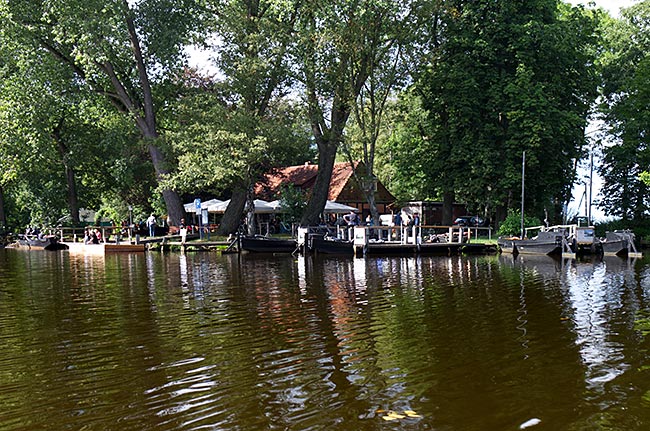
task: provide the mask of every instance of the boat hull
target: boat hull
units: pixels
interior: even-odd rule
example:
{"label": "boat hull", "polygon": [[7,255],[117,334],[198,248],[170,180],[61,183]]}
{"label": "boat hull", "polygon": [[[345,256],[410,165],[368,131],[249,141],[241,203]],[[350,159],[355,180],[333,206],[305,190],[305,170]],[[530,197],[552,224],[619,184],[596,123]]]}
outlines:
{"label": "boat hull", "polygon": [[516,253],[521,254],[544,255],[548,255],[559,254],[562,249],[561,241],[559,244],[555,242],[551,242],[530,240],[522,240],[515,242]]}
{"label": "boat hull", "polygon": [[634,234],[626,231],[621,231],[619,232],[615,231],[613,232],[607,232],[605,239],[600,241],[600,246],[604,255],[607,256],[627,256],[633,246]]}
{"label": "boat hull", "polygon": [[354,250],[352,241],[347,241],[328,239],[325,238],[321,235],[312,235],[309,240],[309,250],[317,254],[321,253],[325,254],[354,255]]}
{"label": "boat hull", "polygon": [[540,255],[552,255],[561,253],[564,237],[563,233],[557,232],[546,231],[539,233],[537,237],[530,239],[500,238],[497,242],[503,253]]}
{"label": "boat hull", "polygon": [[240,246],[242,250],[255,253],[292,253],[297,249],[297,244],[295,240],[282,239],[262,237],[240,237]]}
{"label": "boat hull", "polygon": [[59,242],[57,237],[53,236],[47,236],[49,237],[37,238],[22,238],[7,247],[12,248],[16,248],[34,250],[45,250],[50,251],[67,250],[68,246],[61,242]]}

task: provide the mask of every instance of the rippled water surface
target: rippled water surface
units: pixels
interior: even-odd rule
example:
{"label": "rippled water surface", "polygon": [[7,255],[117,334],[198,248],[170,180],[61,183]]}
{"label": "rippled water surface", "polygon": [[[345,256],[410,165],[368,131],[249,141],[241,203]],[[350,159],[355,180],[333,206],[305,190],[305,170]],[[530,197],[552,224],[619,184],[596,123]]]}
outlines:
{"label": "rippled water surface", "polygon": [[93,257],[54,252],[0,251],[0,430],[519,430],[650,430],[650,262],[612,258],[582,262],[544,257],[517,259],[508,256],[354,259],[329,259],[198,254],[136,254]]}

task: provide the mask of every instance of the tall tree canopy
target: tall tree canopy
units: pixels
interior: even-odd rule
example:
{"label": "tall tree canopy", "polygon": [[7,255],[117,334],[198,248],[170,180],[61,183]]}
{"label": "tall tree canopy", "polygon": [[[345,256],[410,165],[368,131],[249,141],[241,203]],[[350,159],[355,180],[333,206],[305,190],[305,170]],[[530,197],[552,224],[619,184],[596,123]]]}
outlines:
{"label": "tall tree canopy", "polygon": [[[268,169],[288,163],[301,163],[309,159],[306,121],[295,115],[303,109],[284,98],[290,88],[291,79],[288,49],[291,43],[299,2],[268,0],[211,0],[206,3],[212,19],[209,28],[213,31],[215,63],[219,73],[216,77],[204,79],[202,86],[185,85],[184,93],[178,102],[179,122],[171,140],[181,153],[179,169],[170,179],[184,190],[187,185],[218,193],[228,190],[232,192],[230,203],[221,221],[219,232],[225,234],[236,231],[240,223],[246,199],[252,202],[252,186]],[[191,84],[192,80],[185,80],[184,84]]]}
{"label": "tall tree canopy", "polygon": [[330,181],[336,156],[355,102],[369,78],[379,70],[381,62],[390,60],[388,54],[403,21],[410,18],[420,1],[393,2],[381,0],[336,0],[332,1],[309,0],[303,2],[299,17],[296,42],[293,53],[301,82],[304,88],[304,98],[307,108],[313,136],[318,149],[318,173],[308,205],[301,221],[303,225],[317,224],[327,199]]}
{"label": "tall tree canopy", "polygon": [[620,20],[608,20],[605,26],[606,48],[603,58],[603,102],[600,109],[612,140],[603,148],[603,162],[598,170],[604,179],[603,196],[599,205],[609,214],[626,219],[639,219],[647,213],[650,203],[649,184],[643,181],[642,171],[648,171],[650,164],[650,147],[648,141],[650,130],[650,67],[650,1],[646,0],[630,8],[623,10]]}
{"label": "tall tree canopy", "polygon": [[[364,0],[0,0],[0,44],[7,61],[0,64],[2,164],[0,183],[0,224],[6,219],[4,196],[10,190],[9,206],[22,207],[39,184],[47,184],[48,204],[73,215],[93,190],[114,190],[118,200],[147,193],[156,182],[173,223],[184,215],[179,193],[232,193],[232,200],[222,224],[224,234],[236,229],[253,185],[262,174],[278,166],[303,162],[317,151],[318,173],[301,225],[317,224],[326,201],[334,162],[344,143],[347,157],[364,159],[367,177],[360,179],[372,208],[372,185],[375,175],[389,184],[400,199],[444,199],[446,222],[451,223],[451,203],[456,200],[501,221],[509,208],[519,208],[522,152],[526,150],[526,211],[558,213],[570,195],[577,162],[585,153],[585,126],[596,94],[597,74],[604,70],[602,113],[617,143],[604,148],[605,208],[620,217],[638,217],[647,211],[648,150],[645,141],[648,92],[648,0],[641,2],[604,27],[609,40],[602,53],[598,12],[569,6],[558,0],[410,0],[406,1]],[[201,77],[186,67],[185,48],[193,42],[212,47],[218,73],[212,78]],[[57,162],[29,176],[31,156]],[[113,168],[102,187],[100,178],[109,163]],[[110,103],[122,119],[106,114]],[[132,163],[146,153],[151,163]],[[21,159],[12,156],[18,152],[31,154]],[[133,185],[140,180],[144,185],[139,192]],[[150,196],[149,206],[160,201]]]}
{"label": "tall tree canopy", "polygon": [[367,201],[373,220],[379,221],[379,215],[375,201],[377,179],[376,173],[376,155],[381,153],[378,149],[386,139],[385,132],[388,128],[386,124],[393,99],[410,81],[413,74],[432,49],[431,40],[435,38],[438,8],[436,2],[411,2],[408,9],[404,9],[401,14],[396,14],[388,25],[389,31],[385,34],[376,36],[371,54],[372,71],[362,86],[357,97],[352,100],[352,122],[345,135],[342,148],[350,163],[357,159],[363,162],[363,169],[353,173]]}
{"label": "tall tree canopy", "polygon": [[6,41],[0,49],[0,125],[1,150],[8,155],[1,160],[6,169],[5,179],[10,180],[14,191],[11,201],[18,203],[22,211],[13,211],[13,225],[26,223],[32,220],[52,223],[68,214],[66,218],[74,223],[79,223],[79,205],[97,207],[101,197],[116,190],[124,172],[118,168],[122,163],[123,149],[132,137],[130,130],[116,115],[111,115],[104,99],[82,87],[70,69],[60,64],[45,51],[27,51],[19,44]]}
{"label": "tall tree canopy", "polygon": [[[532,212],[567,201],[575,174],[575,161],[582,156],[587,115],[597,92],[593,66],[596,42],[594,17],[580,8],[571,8],[555,0],[539,0],[491,1],[480,0],[472,2],[452,1],[444,3],[438,40],[439,46],[417,84],[424,108],[429,112],[429,124],[425,140],[416,141],[429,155],[418,166],[449,204],[454,197],[476,209],[483,209],[503,220],[507,208],[519,206],[522,152],[527,150],[526,207]],[[415,162],[408,154],[401,153],[405,158],[402,165]]]}
{"label": "tall tree canopy", "polygon": [[[69,68],[86,88],[103,95],[120,110],[132,118],[140,132],[158,178],[162,179],[173,167],[173,156],[165,151],[165,145],[160,139],[157,110],[164,102],[166,94],[165,89],[170,77],[183,63],[183,48],[190,40],[197,22],[200,10],[197,4],[190,0],[179,2],[171,0],[142,0],[138,1],[116,0],[103,1],[93,0],[82,1],[70,0],[39,1],[31,0],[3,0],[0,6],[0,17],[5,37],[13,37],[24,42],[25,47],[32,50],[46,50],[61,64]],[[178,193],[164,188],[162,192],[169,216],[177,223],[184,213]]]}

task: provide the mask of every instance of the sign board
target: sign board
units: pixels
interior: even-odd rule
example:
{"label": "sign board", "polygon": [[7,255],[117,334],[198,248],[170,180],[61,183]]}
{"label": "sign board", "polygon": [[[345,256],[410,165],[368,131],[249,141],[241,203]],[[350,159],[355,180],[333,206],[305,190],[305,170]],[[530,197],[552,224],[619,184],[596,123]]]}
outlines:
{"label": "sign board", "polygon": [[304,227],[299,227],[298,230],[298,234],[297,245],[302,247],[305,246],[308,234],[308,228]]}
{"label": "sign board", "polygon": [[203,209],[201,212],[202,220],[202,225],[208,225],[209,223],[208,215],[208,211],[207,209]]}
{"label": "sign board", "polygon": [[194,201],[195,207],[197,209],[201,209],[201,200],[200,198],[196,198]]}

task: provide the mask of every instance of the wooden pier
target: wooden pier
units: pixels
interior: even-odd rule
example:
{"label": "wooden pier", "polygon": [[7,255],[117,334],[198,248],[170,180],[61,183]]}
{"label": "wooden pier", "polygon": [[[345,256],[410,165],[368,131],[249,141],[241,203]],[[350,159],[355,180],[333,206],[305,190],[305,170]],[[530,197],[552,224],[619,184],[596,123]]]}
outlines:
{"label": "wooden pier", "polygon": [[[309,240],[310,236],[314,235],[323,237],[322,229],[299,228],[298,243],[305,252],[348,254],[353,254],[357,256],[370,255],[449,255],[463,253],[471,253],[482,254],[496,252],[496,244],[479,241],[476,228],[439,226],[403,226],[399,227],[385,226],[357,226],[353,227],[338,227],[336,234],[337,241],[328,242],[326,238],[313,242]],[[314,246],[314,250],[310,250],[310,244]],[[327,235],[332,235],[329,231]]]}

